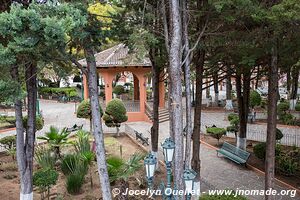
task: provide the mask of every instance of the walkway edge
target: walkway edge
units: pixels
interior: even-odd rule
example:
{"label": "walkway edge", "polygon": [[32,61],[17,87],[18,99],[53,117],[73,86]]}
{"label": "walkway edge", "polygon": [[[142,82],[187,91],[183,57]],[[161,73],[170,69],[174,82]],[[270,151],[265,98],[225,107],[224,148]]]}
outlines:
{"label": "walkway edge", "polygon": [[[143,151],[148,152],[150,151],[144,146],[138,142],[129,134],[125,132],[125,135],[135,144],[140,147]],[[166,166],[164,162],[160,160],[159,159],[159,163],[166,168]]]}
{"label": "walkway edge", "polygon": [[[276,182],[285,186],[289,188],[289,189],[296,190],[297,193],[300,194],[300,190],[289,184],[283,181],[276,178],[275,179]],[[264,172],[257,168],[251,165],[247,164],[247,167],[252,170],[256,172],[257,173],[265,175],[265,172]],[[202,140],[200,140],[201,142],[201,144],[203,144],[209,148],[211,149],[218,150],[219,148],[213,146],[207,143]]]}
{"label": "walkway edge", "polygon": [[10,131],[16,130],[16,127],[12,127],[14,128],[9,128],[1,130],[0,129],[0,133],[4,133]]}

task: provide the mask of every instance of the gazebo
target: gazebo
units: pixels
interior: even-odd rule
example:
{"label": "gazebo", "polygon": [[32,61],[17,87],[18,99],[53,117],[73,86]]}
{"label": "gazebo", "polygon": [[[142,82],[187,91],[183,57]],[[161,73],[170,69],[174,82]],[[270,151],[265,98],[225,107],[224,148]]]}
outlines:
{"label": "gazebo", "polygon": [[[133,81],[134,91],[133,100],[124,102],[127,110],[128,118],[128,122],[141,121],[150,121],[149,117],[146,115],[147,97],[146,90],[148,75],[151,71],[152,64],[148,57],[139,58],[134,54],[129,53],[129,50],[127,46],[123,44],[119,44],[110,48],[95,54],[96,63],[97,67],[97,72],[102,76],[104,80],[105,98],[105,102],[101,102],[103,107],[113,98],[113,82],[115,77],[118,73],[131,72],[133,76]],[[160,96],[159,107],[164,109],[165,101],[165,90],[164,83],[160,81],[159,88],[160,92]],[[84,99],[88,99],[88,93],[87,80],[85,76],[83,76]],[[84,67],[87,67],[86,60],[83,59],[79,61]]]}

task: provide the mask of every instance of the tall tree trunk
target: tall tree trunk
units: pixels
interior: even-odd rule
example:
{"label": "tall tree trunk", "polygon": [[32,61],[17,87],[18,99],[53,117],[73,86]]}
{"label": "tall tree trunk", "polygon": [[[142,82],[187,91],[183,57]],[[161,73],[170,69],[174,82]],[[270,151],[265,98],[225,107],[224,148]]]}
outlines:
{"label": "tall tree trunk", "polygon": [[104,142],[104,137],[102,128],[100,112],[99,113],[100,106],[98,97],[97,76],[97,72],[95,59],[93,50],[88,47],[84,49],[87,62],[87,72],[89,95],[90,100],[91,104],[92,117],[93,127],[93,131],[96,147],[96,153],[98,170],[100,181],[102,192],[102,196],[104,200],[111,200],[112,198],[109,179],[107,168],[105,151]]}
{"label": "tall tree trunk", "polygon": [[288,99],[290,99],[291,95],[291,70],[289,67],[286,73],[287,81],[287,85]]}
{"label": "tall tree trunk", "polygon": [[[160,90],[159,86],[160,78],[160,66],[157,65],[156,61],[160,54],[159,53],[161,49],[160,49],[156,46],[151,48],[149,53],[152,64],[152,79],[153,99],[153,103],[152,108],[153,120],[152,118],[153,123],[151,129],[151,152],[158,161],[158,147],[159,125],[159,110]],[[156,2],[154,9],[150,12],[154,12],[156,17],[153,20],[153,27],[154,27],[152,31],[155,33],[155,32],[159,27],[160,23],[159,21],[160,17],[159,7],[163,2]],[[156,166],[156,169],[159,169],[159,161]],[[164,95],[163,97],[160,98],[164,98]]]}
{"label": "tall tree trunk", "polygon": [[160,72],[159,67],[155,65],[155,62],[152,62],[152,76],[153,100],[153,124],[151,128],[151,149],[152,153],[156,158],[157,156],[158,148],[158,144],[159,126],[159,97],[160,99],[159,92],[159,86]]}
{"label": "tall tree trunk", "polygon": [[191,93],[191,89],[190,84],[191,86],[190,79],[190,56],[188,55],[189,51],[189,44],[188,23],[188,0],[182,0],[182,4],[183,12],[182,10],[183,26],[183,36],[184,48],[183,59],[185,59],[187,55],[188,57],[185,62],[184,65],[184,76],[185,84],[186,104],[186,137],[185,158],[185,168],[189,170],[191,163],[191,145],[192,125],[192,116]]}
{"label": "tall tree trunk", "polygon": [[228,110],[233,110],[232,95],[232,91],[231,76],[231,70],[230,66],[227,66],[226,81],[226,102],[225,109]]}
{"label": "tall tree trunk", "polygon": [[239,134],[237,140],[237,147],[246,150],[246,144],[247,138],[246,140],[247,128],[247,121],[249,109],[249,104],[250,84],[250,72],[247,68],[243,74],[243,78],[240,73],[237,73],[236,78],[236,84],[238,103],[239,117],[240,121],[239,126]]}
{"label": "tall tree trunk", "polygon": [[[268,115],[267,132],[266,153],[265,172],[266,170],[265,177],[265,190],[267,190],[274,187],[275,164],[275,156],[276,134],[277,112],[277,105],[278,77],[278,67],[277,62],[278,60],[277,43],[272,46],[271,64],[269,68],[269,72],[268,101]],[[274,200],[275,198],[276,197],[269,195],[265,195],[266,200]]]}
{"label": "tall tree trunk", "polygon": [[214,86],[215,100],[215,106],[218,106],[219,99],[219,95],[218,80],[218,71],[216,71],[215,73],[214,71],[213,78]]}
{"label": "tall tree trunk", "polygon": [[203,50],[199,50],[198,54],[196,57],[196,63],[195,61],[196,69],[196,99],[195,103],[194,120],[194,124],[192,138],[193,141],[192,158],[191,164],[192,168],[197,174],[195,181],[195,188],[200,190],[200,171],[201,167],[200,152],[200,144],[201,124],[201,116],[202,96],[202,88],[203,80],[202,82],[203,74],[204,61],[205,55],[205,51]]}
{"label": "tall tree trunk", "polygon": [[182,128],[182,91],[181,68],[181,55],[180,51],[181,47],[181,35],[182,31],[181,24],[181,20],[179,4],[179,0],[170,0],[170,13],[171,23],[170,36],[171,34],[170,42],[169,65],[169,78],[171,90],[169,91],[170,95],[170,99],[169,100],[171,104],[171,109],[170,107],[172,117],[170,122],[171,132],[173,132],[175,144],[174,161],[174,181],[178,189],[180,190],[184,188],[182,176],[183,174],[183,145]]}
{"label": "tall tree trunk", "polygon": [[299,70],[296,65],[292,73],[292,89],[290,101],[290,110],[295,110],[295,106],[297,101],[297,93],[298,89],[299,75]]}
{"label": "tall tree trunk", "polygon": [[[26,166],[25,153],[24,135],[24,131],[22,111],[22,101],[19,99],[15,99],[15,103],[14,107],[15,107],[16,127],[16,137],[17,135],[16,141],[16,145],[18,169],[20,176],[21,187],[20,192],[20,199],[22,200],[27,199],[23,197],[25,197],[26,193],[25,194],[26,188],[26,182],[24,179],[25,170]],[[11,75],[12,79],[18,82],[19,82],[19,77],[18,68],[17,66],[13,66],[11,71]]]}
{"label": "tall tree trunk", "polygon": [[20,195],[21,200],[33,200],[33,182],[32,178],[33,168],[34,144],[35,140],[36,124],[35,126],[36,120],[36,111],[37,89],[37,80],[36,82],[37,74],[37,67],[35,63],[30,63],[25,66],[25,71],[26,85],[28,104],[26,132],[25,141],[24,145],[24,128],[22,124],[21,126],[22,120],[22,111],[20,107],[22,104],[16,100],[16,115],[17,137],[17,142],[18,154],[17,154],[20,173],[21,190]]}

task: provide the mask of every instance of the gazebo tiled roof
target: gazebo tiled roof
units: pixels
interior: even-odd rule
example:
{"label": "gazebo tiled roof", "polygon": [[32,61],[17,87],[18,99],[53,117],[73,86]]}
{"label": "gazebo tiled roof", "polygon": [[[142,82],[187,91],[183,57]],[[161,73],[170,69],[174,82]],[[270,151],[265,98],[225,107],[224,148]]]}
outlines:
{"label": "gazebo tiled roof", "polygon": [[[128,47],[124,44],[119,44],[110,48],[95,54],[96,64],[98,68],[118,67],[139,66],[150,67],[152,66],[151,62],[149,58],[145,56],[142,58],[138,58],[138,56],[134,54],[130,53]],[[84,66],[86,66],[86,59],[83,59],[78,62]]]}

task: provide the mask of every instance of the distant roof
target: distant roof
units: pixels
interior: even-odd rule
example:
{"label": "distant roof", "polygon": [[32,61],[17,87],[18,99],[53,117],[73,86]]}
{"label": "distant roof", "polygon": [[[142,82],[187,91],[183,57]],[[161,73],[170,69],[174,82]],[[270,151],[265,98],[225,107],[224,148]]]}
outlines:
{"label": "distant roof", "polygon": [[[129,51],[128,47],[124,44],[119,44],[110,48],[95,54],[96,64],[98,68],[103,67],[117,67],[138,66],[148,66],[148,67],[152,66],[150,59],[146,56],[136,55],[136,53],[129,53]],[[81,59],[83,60],[78,60],[80,61],[78,62],[84,66],[88,65],[86,63],[86,59]]]}

